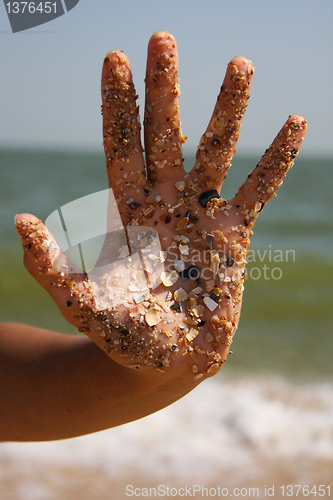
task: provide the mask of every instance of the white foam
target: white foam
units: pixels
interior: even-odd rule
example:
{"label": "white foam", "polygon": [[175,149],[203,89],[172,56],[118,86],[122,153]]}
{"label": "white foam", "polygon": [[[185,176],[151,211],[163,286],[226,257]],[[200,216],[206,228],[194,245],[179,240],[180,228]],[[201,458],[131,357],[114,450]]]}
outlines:
{"label": "white foam", "polygon": [[113,429],[74,439],[47,443],[4,443],[0,445],[0,459],[15,463],[15,467],[25,469],[40,467],[47,463],[48,467],[72,465],[98,469],[113,477],[117,477],[127,471],[145,477],[157,477],[169,475],[175,478],[198,479],[202,477],[207,481],[225,468],[247,466],[254,457],[264,460],[278,458],[296,459],[308,456],[314,459],[329,459],[333,457],[333,386],[329,384],[294,385],[278,379],[259,377],[242,377],[227,379],[222,375],[203,383],[194,391],[172,406],[139,421]]}

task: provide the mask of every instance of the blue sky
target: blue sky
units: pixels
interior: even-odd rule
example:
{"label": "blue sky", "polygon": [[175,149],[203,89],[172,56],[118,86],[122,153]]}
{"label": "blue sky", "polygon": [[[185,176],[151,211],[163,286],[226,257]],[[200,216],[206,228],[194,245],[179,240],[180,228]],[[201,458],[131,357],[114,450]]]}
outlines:
{"label": "blue sky", "polygon": [[102,61],[107,51],[118,48],[124,51],[130,59],[141,110],[143,106],[145,63],[148,38],[157,29],[168,29],[177,39],[180,62],[182,130],[189,138],[186,145],[188,152],[195,148],[211,114],[228,62],[234,55],[244,54],[252,60],[256,70],[249,107],[246,115],[238,148],[239,153],[260,153],[265,150],[289,114],[300,113],[307,117],[309,128],[302,154],[333,156],[332,123],[331,118],[333,95],[332,89],[333,0],[278,0],[209,0],[205,2],[194,0],[142,0],[138,2],[127,0],[80,0],[77,6],[64,16],[36,28],[15,34],[11,32],[4,4],[0,4],[0,111],[0,146],[21,147],[44,147],[101,150],[100,79]]}

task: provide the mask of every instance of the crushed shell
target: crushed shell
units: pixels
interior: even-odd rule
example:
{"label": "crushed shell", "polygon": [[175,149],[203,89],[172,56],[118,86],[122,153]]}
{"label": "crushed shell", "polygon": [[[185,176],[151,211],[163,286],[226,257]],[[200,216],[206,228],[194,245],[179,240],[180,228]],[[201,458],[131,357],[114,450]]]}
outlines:
{"label": "crushed shell", "polygon": [[210,332],[207,332],[205,336],[205,342],[211,342],[215,339],[214,338]]}
{"label": "crushed shell", "polygon": [[173,285],[178,280],[179,276],[179,274],[174,270],[169,273],[163,272],[161,274],[161,279],[164,285],[164,286],[169,287]]}
{"label": "crushed shell", "polygon": [[185,262],[181,260],[175,260],[173,264],[176,271],[178,272],[182,272],[185,268]]}
{"label": "crushed shell", "polygon": [[162,196],[155,192],[153,192],[145,200],[147,204],[156,203],[160,203],[158,202],[162,200]]}
{"label": "crushed shell", "polygon": [[189,249],[188,245],[179,245],[179,250],[182,255],[189,255]]}
{"label": "crushed shell", "polygon": [[130,253],[128,248],[127,245],[125,245],[121,247],[118,252],[119,252],[119,258],[121,259],[126,257],[129,256]]}
{"label": "crushed shell", "polygon": [[140,282],[135,280],[136,281],[132,281],[129,286],[129,290],[135,292],[141,291],[141,286]]}
{"label": "crushed shell", "polygon": [[205,297],[204,296],[203,301],[208,309],[211,311],[213,311],[218,307],[218,303],[217,303],[212,299],[209,297]]}
{"label": "crushed shell", "polygon": [[221,240],[226,243],[228,242],[227,238],[224,235],[222,231],[218,230],[216,230],[212,231],[212,232],[216,240]]}
{"label": "crushed shell", "polygon": [[174,292],[174,300],[178,302],[181,302],[187,299],[188,297],[188,295],[184,289],[180,287],[179,289]]}
{"label": "crushed shell", "polygon": [[183,181],[179,181],[175,183],[175,188],[176,186],[177,190],[181,192],[184,191],[185,187],[185,182]]}
{"label": "crushed shell", "polygon": [[220,260],[219,259],[219,254],[216,252],[215,252],[211,254],[211,260],[210,271],[214,273],[214,274],[218,274],[217,273],[219,269]]}
{"label": "crushed shell", "polygon": [[199,317],[203,316],[204,312],[204,306],[200,305],[198,305],[194,307],[191,312],[197,317]]}
{"label": "crushed shell", "polygon": [[199,333],[199,331],[193,328],[191,328],[186,334],[185,336],[188,341],[190,342],[194,340],[197,336]]}
{"label": "crushed shell", "polygon": [[150,308],[145,315],[146,322],[148,325],[149,326],[154,326],[160,322],[161,320],[161,319],[156,309],[154,308]]}

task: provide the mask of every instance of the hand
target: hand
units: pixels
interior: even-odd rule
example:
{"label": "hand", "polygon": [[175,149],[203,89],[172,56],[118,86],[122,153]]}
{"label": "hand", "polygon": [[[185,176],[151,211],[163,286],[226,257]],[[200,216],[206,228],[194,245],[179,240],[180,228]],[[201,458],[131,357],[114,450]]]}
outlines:
{"label": "hand", "polygon": [[[146,168],[140,141],[140,127],[135,92],[128,60],[122,52],[112,52],[105,58],[102,75],[103,132],[109,184],[115,196],[123,224],[128,229],[135,226],[151,227],[157,231],[162,248],[160,263],[164,260],[164,271],[160,273],[161,284],[147,292],[140,291],[137,276],[128,277],[128,268],[123,261],[105,277],[104,283],[92,283],[85,275],[67,271],[60,273],[50,263],[61,252],[52,236],[38,219],[28,214],[17,215],[16,226],[25,250],[25,265],[29,272],[51,295],[66,319],[89,337],[115,361],[123,366],[141,370],[156,370],[173,377],[181,376],[195,384],[217,373],[226,360],[239,320],[244,281],[247,250],[255,221],[265,205],[275,194],[292,164],[306,132],[306,122],[301,116],[290,116],[270,147],[231,200],[220,198],[220,190],[233,156],[250,93],[253,73],[252,63],[243,57],[236,57],[230,63],[211,119],[198,147],[195,165],[189,174],[183,168],[182,145],[185,141],[180,129],[178,67],[176,42],[170,34],[158,31],[149,41],[146,81],[146,100],[144,114],[144,128]],[[105,290],[105,280],[108,285],[108,293],[128,292],[128,299],[101,311],[97,305]],[[131,289],[138,287],[136,301],[130,293]],[[122,275],[121,283],[116,282],[116,275]]]}

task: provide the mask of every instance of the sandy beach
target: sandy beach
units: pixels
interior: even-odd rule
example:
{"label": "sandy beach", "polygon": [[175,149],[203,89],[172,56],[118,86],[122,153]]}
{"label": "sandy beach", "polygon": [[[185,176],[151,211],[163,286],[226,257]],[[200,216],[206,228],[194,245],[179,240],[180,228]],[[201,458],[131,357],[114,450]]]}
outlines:
{"label": "sandy beach", "polygon": [[[318,489],[321,484],[325,489],[325,497],[329,496],[332,479],[333,455],[333,388],[328,385],[296,385],[276,378],[250,377],[237,377],[233,378],[219,377],[208,381],[178,402],[166,409],[139,421],[102,432],[69,440],[45,443],[1,443],[0,448],[0,500],[89,500],[93,498],[100,500],[135,498],[144,496],[181,498],[186,497],[206,498],[233,496],[264,498],[271,496],[281,499],[288,495],[288,485],[301,485],[298,498],[319,496]],[[307,496],[307,487],[314,492]]]}

